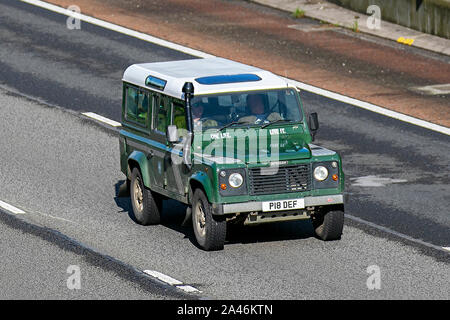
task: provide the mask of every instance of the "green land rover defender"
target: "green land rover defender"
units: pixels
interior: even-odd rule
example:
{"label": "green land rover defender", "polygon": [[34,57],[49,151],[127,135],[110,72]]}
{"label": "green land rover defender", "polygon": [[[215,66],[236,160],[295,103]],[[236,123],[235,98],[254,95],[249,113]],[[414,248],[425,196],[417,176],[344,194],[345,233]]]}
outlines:
{"label": "green land rover defender", "polygon": [[185,222],[191,220],[198,245],[205,250],[223,250],[228,224],[255,224],[306,219],[311,219],[317,237],[326,240],[340,239],[344,222],[344,176],[340,157],[336,152],[311,144],[318,125],[317,113],[312,113],[306,119],[297,88],[282,78],[267,71],[221,58],[208,58],[132,65],[124,72],[123,80],[122,128],[119,133],[121,170],[127,177],[125,186],[130,196],[135,220],[142,225],[159,224],[163,199],[174,199],[187,205]]}

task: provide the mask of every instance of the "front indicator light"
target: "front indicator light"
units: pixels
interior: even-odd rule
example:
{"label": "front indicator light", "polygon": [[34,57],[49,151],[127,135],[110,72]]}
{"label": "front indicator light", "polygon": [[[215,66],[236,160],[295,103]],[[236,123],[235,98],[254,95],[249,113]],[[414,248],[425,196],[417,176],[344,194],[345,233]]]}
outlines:
{"label": "front indicator light", "polygon": [[326,167],[322,166],[319,166],[314,169],[314,178],[319,181],[324,181],[328,176],[328,170]]}
{"label": "front indicator light", "polygon": [[236,188],[240,187],[243,183],[243,178],[241,174],[237,173],[234,173],[230,175],[228,181],[230,186],[234,188]]}
{"label": "front indicator light", "polygon": [[226,190],[227,188],[226,184],[221,184],[220,187],[222,190]]}
{"label": "front indicator light", "polygon": [[333,174],[332,177],[333,180],[336,181],[338,180],[338,175],[337,174]]}

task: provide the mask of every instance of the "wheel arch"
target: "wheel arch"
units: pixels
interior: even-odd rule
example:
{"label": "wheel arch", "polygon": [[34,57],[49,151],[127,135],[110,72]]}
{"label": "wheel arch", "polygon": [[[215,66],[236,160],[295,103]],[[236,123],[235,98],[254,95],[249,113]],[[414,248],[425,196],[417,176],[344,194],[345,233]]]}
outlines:
{"label": "wheel arch", "polygon": [[127,178],[130,179],[131,177],[131,173],[134,168],[138,168],[140,171],[144,185],[145,187],[150,188],[151,188],[150,181],[150,172],[147,158],[143,152],[134,150],[130,155],[127,160],[128,165],[127,174]]}
{"label": "wheel arch", "polygon": [[201,172],[196,172],[198,173],[193,174],[189,180],[189,202],[192,204],[193,195],[196,189],[199,188],[204,192],[209,202],[213,202],[213,198],[212,185],[210,180],[208,176],[205,174]]}

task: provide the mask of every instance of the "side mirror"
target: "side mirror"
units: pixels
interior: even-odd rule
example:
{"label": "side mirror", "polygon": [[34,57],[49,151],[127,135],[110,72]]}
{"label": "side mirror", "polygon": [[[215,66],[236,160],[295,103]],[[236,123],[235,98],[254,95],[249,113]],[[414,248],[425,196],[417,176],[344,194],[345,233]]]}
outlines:
{"label": "side mirror", "polygon": [[316,140],[315,139],[315,136],[319,128],[318,114],[316,112],[309,114],[309,124],[308,122],[309,127],[312,137],[312,141]]}
{"label": "side mirror", "polygon": [[169,125],[167,128],[166,134],[168,142],[171,143],[175,143],[179,141],[178,130],[176,126],[177,125]]}

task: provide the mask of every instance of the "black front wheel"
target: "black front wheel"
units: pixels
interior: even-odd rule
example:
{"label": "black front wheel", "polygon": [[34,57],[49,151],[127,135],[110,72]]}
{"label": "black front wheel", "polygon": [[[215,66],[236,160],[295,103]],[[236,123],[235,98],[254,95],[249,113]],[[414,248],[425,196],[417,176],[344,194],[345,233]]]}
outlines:
{"label": "black front wheel", "polygon": [[207,251],[223,250],[226,236],[226,231],[227,227],[225,218],[219,216],[215,216],[212,214],[211,205],[203,191],[201,189],[197,189],[194,193],[192,205],[192,219],[194,232],[197,242],[201,248]]}
{"label": "black front wheel", "polygon": [[321,239],[326,241],[333,240],[340,240],[343,231],[344,221],[344,210],[343,206],[337,206],[339,207],[334,207],[325,211],[316,213],[312,220],[316,236]]}

